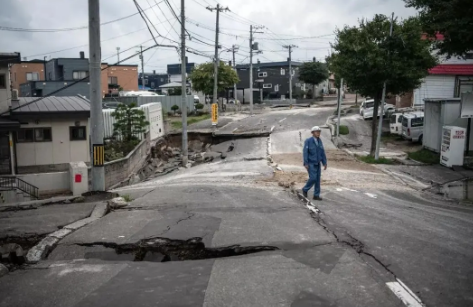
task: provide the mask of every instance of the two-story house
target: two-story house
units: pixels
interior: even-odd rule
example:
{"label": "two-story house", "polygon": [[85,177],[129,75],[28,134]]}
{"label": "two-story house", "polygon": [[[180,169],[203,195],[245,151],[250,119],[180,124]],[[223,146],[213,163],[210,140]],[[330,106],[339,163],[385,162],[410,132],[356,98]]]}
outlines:
{"label": "two-story house", "polygon": [[[253,64],[253,79],[254,101],[259,101],[264,99],[287,98],[289,97],[289,61],[279,62],[262,63],[258,61],[257,63]],[[249,88],[250,88],[249,77],[249,64],[236,65],[237,74],[240,80],[237,86],[237,98],[244,103],[248,103],[250,95]],[[305,90],[305,84],[298,80],[298,68],[303,64],[300,62],[296,62],[292,61],[291,64],[293,72],[292,85],[293,83],[293,97],[296,98],[301,90]]]}
{"label": "two-story house", "polygon": [[[167,73],[169,76],[169,82],[180,82],[182,81],[181,70],[181,65],[180,63],[178,64],[168,64],[167,67]],[[187,76],[191,73],[195,66],[195,63],[188,63],[187,60],[187,56],[186,59],[186,72]]]}
{"label": "two-story house", "polygon": [[[45,75],[35,75],[33,80],[29,80],[29,71],[24,70],[21,63],[15,64],[12,68],[18,78],[25,78],[26,82],[18,85],[19,96],[24,97],[40,97],[49,95],[53,93],[56,96],[72,96],[81,95],[87,97],[90,95],[90,83],[88,79],[78,82],[78,81],[89,76],[89,60],[84,56],[84,52],[80,52],[79,58],[58,58],[49,60],[45,64]],[[101,75],[102,91],[104,95],[121,88],[129,91],[138,89],[137,76],[138,76],[137,65],[109,65],[106,63],[102,63],[102,71]]]}
{"label": "two-story house", "polygon": [[26,83],[30,81],[36,81],[45,80],[45,69],[46,61],[38,59],[28,61],[24,60],[19,63],[12,64],[10,69],[11,73],[12,88],[19,91],[21,84]]}
{"label": "two-story house", "polygon": [[145,85],[143,88],[142,83],[142,75],[143,74],[139,73],[138,78],[138,85],[140,90],[151,90],[156,91],[160,89],[158,88],[162,85],[169,83],[169,76],[167,73],[163,73],[159,74],[154,69],[153,73],[144,73],[144,79]]}
{"label": "two-story house", "polygon": [[62,183],[67,182],[67,173],[70,162],[90,162],[89,133],[90,103],[86,98],[78,96],[66,97],[17,97],[11,86],[13,74],[11,70],[13,65],[21,65],[21,58],[19,53],[0,53],[0,195],[0,202],[4,201],[5,195],[15,194],[18,190],[33,197],[38,197],[45,194],[63,192],[60,187]]}

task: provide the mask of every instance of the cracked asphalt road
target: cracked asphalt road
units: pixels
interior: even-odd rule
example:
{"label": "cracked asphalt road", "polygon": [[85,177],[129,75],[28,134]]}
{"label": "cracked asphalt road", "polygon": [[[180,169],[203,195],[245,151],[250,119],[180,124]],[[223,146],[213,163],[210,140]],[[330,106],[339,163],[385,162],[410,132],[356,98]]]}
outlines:
{"label": "cracked asphalt road", "polygon": [[[472,232],[470,211],[459,210],[424,198],[405,187],[380,191],[373,181],[388,180],[388,175],[370,172],[359,172],[360,180],[373,183],[364,189],[350,189],[340,185],[322,186],[324,201],[316,203],[322,213],[316,214],[295,196],[274,183],[261,181],[273,177],[273,169],[266,161],[269,137],[237,140],[227,159],[197,166],[132,186],[122,188],[117,191],[134,199],[129,207],[115,211],[64,238],[44,261],[23,271],[17,271],[0,279],[0,306],[236,306],[404,306],[402,302],[390,288],[401,280],[430,306],[471,306],[471,286]],[[269,152],[289,154],[300,152],[300,138],[306,137],[309,127],[323,124],[334,108],[280,110],[251,117],[229,128],[265,126],[274,127]],[[136,261],[136,247],[149,244],[155,249]],[[194,256],[203,251],[219,251],[207,257],[183,257],[183,253]],[[324,129],[323,135],[325,146],[331,148],[329,136]],[[117,252],[116,247],[130,247],[131,253]],[[347,177],[340,168],[335,174]],[[236,252],[252,251],[245,254]]]}

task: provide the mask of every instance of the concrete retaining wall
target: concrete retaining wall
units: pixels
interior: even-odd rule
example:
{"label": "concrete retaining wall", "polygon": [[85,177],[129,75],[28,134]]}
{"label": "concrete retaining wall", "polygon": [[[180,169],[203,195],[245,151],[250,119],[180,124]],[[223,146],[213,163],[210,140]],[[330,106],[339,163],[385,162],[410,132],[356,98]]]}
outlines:
{"label": "concrete retaining wall", "polygon": [[145,139],[140,142],[135,149],[131,152],[124,158],[109,162],[105,163],[105,186],[107,190],[119,184],[124,181],[128,180],[131,176],[137,173],[143,166],[150,152],[150,146],[149,133],[147,133]]}
{"label": "concrete retaining wall", "polygon": [[70,184],[69,171],[63,172],[41,173],[27,174],[17,175],[17,177],[23,180],[28,183],[33,185],[39,188],[40,195],[56,194],[61,193],[66,193],[70,191]]}

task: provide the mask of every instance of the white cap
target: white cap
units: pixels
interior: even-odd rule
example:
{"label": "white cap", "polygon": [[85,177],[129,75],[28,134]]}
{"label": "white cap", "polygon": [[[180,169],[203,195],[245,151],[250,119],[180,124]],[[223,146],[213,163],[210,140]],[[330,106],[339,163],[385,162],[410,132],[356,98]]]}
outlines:
{"label": "white cap", "polygon": [[319,126],[315,126],[311,128],[311,132],[317,131],[321,131],[321,128]]}

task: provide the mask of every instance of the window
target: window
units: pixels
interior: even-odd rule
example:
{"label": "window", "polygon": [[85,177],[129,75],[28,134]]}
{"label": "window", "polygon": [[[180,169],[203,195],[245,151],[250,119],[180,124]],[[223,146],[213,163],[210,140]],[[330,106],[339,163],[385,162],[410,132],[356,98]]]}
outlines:
{"label": "window", "polygon": [[281,75],[285,75],[285,71],[286,72],[284,68],[281,68]]}
{"label": "window", "polygon": [[79,80],[87,77],[88,75],[88,71],[74,71],[73,74],[73,79],[75,80]]}
{"label": "window", "polygon": [[35,81],[39,80],[39,73],[37,72],[28,72],[27,71],[26,76],[27,81]]}
{"label": "window", "polygon": [[113,77],[108,77],[108,84],[112,84],[114,85],[118,84],[118,78],[115,76],[111,76]]}
{"label": "window", "polygon": [[259,72],[258,75],[259,78],[262,78],[267,77],[267,72]]}
{"label": "window", "polygon": [[272,84],[263,84],[263,88],[272,88]]}
{"label": "window", "polygon": [[411,127],[419,127],[423,126],[423,124],[424,118],[422,117],[418,117],[420,118],[415,118],[411,119]]}
{"label": "window", "polygon": [[5,89],[6,87],[6,75],[4,74],[0,74],[0,89]]}
{"label": "window", "polygon": [[466,59],[470,60],[473,59],[473,52],[467,52],[465,56],[465,60]]}
{"label": "window", "polygon": [[144,79],[145,85],[148,85],[148,79]]}
{"label": "window", "polygon": [[48,74],[48,80],[52,80],[52,74],[50,71]]}
{"label": "window", "polygon": [[34,131],[35,138],[35,142],[48,142],[52,141],[52,139],[51,128],[35,128]]}
{"label": "window", "polygon": [[86,140],[87,138],[86,131],[86,127],[84,126],[77,126],[75,127],[70,127],[70,139],[71,141]]}
{"label": "window", "polygon": [[279,84],[276,84],[274,87],[274,91],[277,92],[279,91]]}
{"label": "window", "polygon": [[19,143],[30,142],[34,142],[34,129],[20,129],[17,133],[17,142]]}

